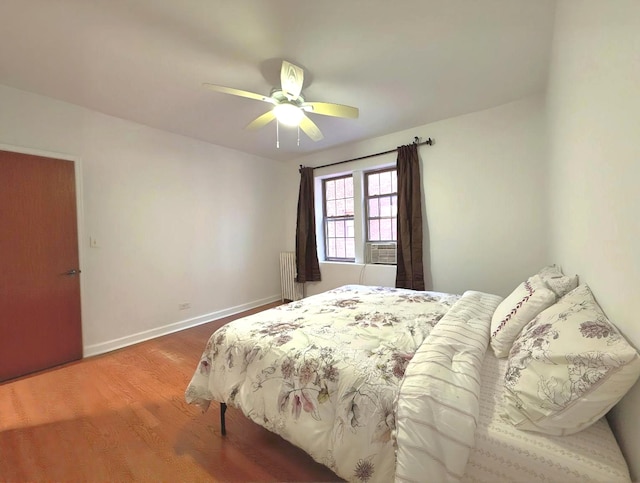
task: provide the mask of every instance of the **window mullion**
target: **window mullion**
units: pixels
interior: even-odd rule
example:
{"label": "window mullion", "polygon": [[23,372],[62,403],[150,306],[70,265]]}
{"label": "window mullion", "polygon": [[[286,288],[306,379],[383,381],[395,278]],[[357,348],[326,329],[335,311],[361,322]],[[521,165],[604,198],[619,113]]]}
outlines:
{"label": "window mullion", "polygon": [[355,248],[355,263],[365,263],[365,256],[366,226],[366,218],[364,180],[364,173],[361,171],[353,171],[354,197],[354,226]]}

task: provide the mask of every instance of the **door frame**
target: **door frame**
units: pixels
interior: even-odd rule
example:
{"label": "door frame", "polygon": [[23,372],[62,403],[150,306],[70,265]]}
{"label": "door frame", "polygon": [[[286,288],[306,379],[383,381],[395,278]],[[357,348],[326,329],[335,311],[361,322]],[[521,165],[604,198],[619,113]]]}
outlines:
{"label": "door frame", "polygon": [[[84,223],[82,169],[82,159],[78,156],[56,152],[0,143],[0,150],[30,155],[39,156],[74,162],[74,169],[76,200],[76,208],[78,257],[79,269],[83,271],[85,255],[85,247],[82,241],[84,237]],[[86,344],[85,339],[85,301],[86,293],[84,276],[80,275],[80,313],[82,332],[82,350],[84,359],[85,348]]]}

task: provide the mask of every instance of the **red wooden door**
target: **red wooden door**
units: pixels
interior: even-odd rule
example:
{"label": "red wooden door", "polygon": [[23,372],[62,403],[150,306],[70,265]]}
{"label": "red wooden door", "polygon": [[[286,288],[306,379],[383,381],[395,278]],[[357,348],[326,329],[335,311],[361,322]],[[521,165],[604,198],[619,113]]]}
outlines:
{"label": "red wooden door", "polygon": [[0,151],[0,381],[5,380],[81,358],[82,350],[78,248],[74,162],[5,151]]}

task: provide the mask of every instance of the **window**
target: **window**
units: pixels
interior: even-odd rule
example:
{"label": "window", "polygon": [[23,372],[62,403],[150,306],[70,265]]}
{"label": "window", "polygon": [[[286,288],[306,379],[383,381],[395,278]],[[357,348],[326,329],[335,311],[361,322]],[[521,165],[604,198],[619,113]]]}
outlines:
{"label": "window", "polygon": [[397,240],[397,170],[394,168],[365,173],[365,197],[366,213],[367,241],[372,242],[391,242]]}
{"label": "window", "polygon": [[323,179],[323,197],[325,252],[325,260],[350,261],[355,261],[354,205],[353,175]]}
{"label": "window", "polygon": [[369,243],[393,243],[397,241],[397,171],[395,166],[387,166],[383,168],[376,168],[366,171],[355,171],[324,178],[316,178],[316,189],[318,246],[320,250],[324,249],[324,260],[331,261],[365,263],[369,258]]}

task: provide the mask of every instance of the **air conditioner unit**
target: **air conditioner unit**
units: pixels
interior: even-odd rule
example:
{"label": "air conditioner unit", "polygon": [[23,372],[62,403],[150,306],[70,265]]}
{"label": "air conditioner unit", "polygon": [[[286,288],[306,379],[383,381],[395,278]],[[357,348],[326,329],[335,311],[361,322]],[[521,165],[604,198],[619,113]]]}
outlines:
{"label": "air conditioner unit", "polygon": [[369,263],[374,264],[389,264],[394,265],[397,263],[396,252],[397,248],[395,243],[369,243]]}

